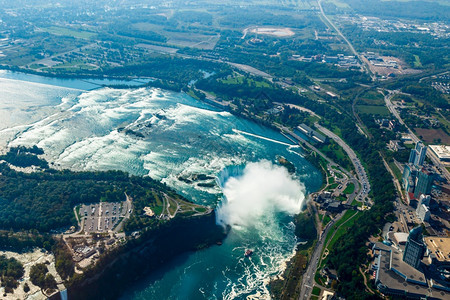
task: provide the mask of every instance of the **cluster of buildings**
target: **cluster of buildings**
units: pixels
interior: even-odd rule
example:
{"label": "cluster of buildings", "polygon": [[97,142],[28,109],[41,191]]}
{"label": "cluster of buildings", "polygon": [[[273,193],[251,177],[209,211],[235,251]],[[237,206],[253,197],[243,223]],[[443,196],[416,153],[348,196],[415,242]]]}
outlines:
{"label": "cluster of buildings", "polygon": [[366,57],[370,64],[371,64],[376,67],[393,68],[397,69],[398,67],[398,62],[394,60],[385,60],[384,58],[373,52],[367,52],[364,56]]}
{"label": "cluster of buildings", "polygon": [[74,254],[73,258],[75,262],[78,262],[84,259],[88,258],[97,253],[96,249],[90,247],[85,245],[78,245],[73,248]]}
{"label": "cluster of buildings", "polygon": [[407,198],[409,205],[412,201],[416,201],[423,195],[430,195],[435,175],[430,168],[424,167],[424,162],[426,155],[427,151],[427,147],[423,145],[424,144],[420,142],[416,144],[415,148],[411,150],[409,161],[405,166],[403,170],[402,183],[403,187],[405,190]]}
{"label": "cluster of buildings", "polygon": [[[378,291],[387,296],[409,299],[450,299],[450,238],[448,234],[430,235],[429,227],[433,219],[430,209],[432,197],[432,191],[434,180],[438,177],[425,162],[428,149],[423,143],[418,142],[410,152],[409,161],[403,168],[402,184],[405,190],[409,206],[415,207],[415,212],[403,213],[406,219],[409,215],[416,215],[414,222],[408,223],[408,227],[416,226],[409,233],[403,232],[394,232],[394,226],[390,227],[389,231],[385,232],[384,241],[373,243],[372,252],[374,259],[372,266],[372,272]],[[396,141],[392,141],[391,147],[396,148]],[[410,207],[404,211],[410,211]]]}
{"label": "cluster of buildings", "polygon": [[375,119],[375,123],[379,125],[381,129],[382,128],[383,128],[391,130],[395,130],[396,126],[397,126],[397,122],[394,120],[386,119],[382,118],[384,119]]}
{"label": "cluster of buildings", "polygon": [[390,231],[386,237],[389,242],[377,243],[373,244],[372,251],[374,258],[372,268],[376,286],[380,292],[387,296],[398,297],[409,299],[450,299],[450,238],[438,237],[424,237],[422,227],[419,226],[411,230],[410,233],[394,233]]}
{"label": "cluster of buildings", "polygon": [[432,85],[432,87],[441,92],[445,94],[450,94],[450,83],[440,82],[434,82],[430,85]]}
{"label": "cluster of buildings", "polygon": [[350,68],[351,67],[359,68],[361,65],[357,57],[352,55],[348,55],[340,54],[329,56],[330,55],[318,54],[317,55],[307,56],[293,55],[293,59],[302,61],[307,62],[317,62],[328,63],[336,65],[340,67]]}
{"label": "cluster of buildings", "polygon": [[334,198],[332,193],[328,191],[325,191],[320,194],[315,198],[315,202],[316,202],[320,205],[320,209],[324,211],[326,211],[330,213],[338,213],[344,211],[342,210],[351,209],[357,209],[357,206],[354,206],[342,203],[342,202],[337,200]]}
{"label": "cluster of buildings", "polygon": [[448,37],[450,34],[450,28],[445,22],[431,22],[421,23],[412,20],[392,19],[382,19],[377,17],[373,17],[358,15],[351,16],[347,15],[342,15],[339,19],[340,22],[345,23],[350,23],[359,26],[365,31],[390,32],[400,32],[423,33],[438,37]]}

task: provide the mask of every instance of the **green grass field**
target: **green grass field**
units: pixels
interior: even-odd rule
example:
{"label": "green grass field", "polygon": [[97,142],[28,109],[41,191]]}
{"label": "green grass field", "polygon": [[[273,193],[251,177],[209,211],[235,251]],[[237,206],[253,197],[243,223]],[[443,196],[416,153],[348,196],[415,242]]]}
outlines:
{"label": "green grass field", "polygon": [[367,91],[359,98],[358,103],[361,105],[384,105],[384,96],[380,93],[376,91]]}
{"label": "green grass field", "polygon": [[359,207],[362,207],[363,203],[356,200],[356,198],[352,201],[351,205],[354,205],[355,207],[355,205]]}
{"label": "green grass field", "polygon": [[319,287],[315,286],[314,286],[312,291],[312,295],[314,295],[319,296],[321,292],[321,289]]}
{"label": "green grass field", "polygon": [[415,60],[414,63],[414,67],[417,68],[421,68],[422,66],[422,64],[419,56],[418,55],[414,55]]}
{"label": "green grass field", "polygon": [[325,241],[325,245],[327,244],[334,231],[342,224],[348,220],[351,217],[358,212],[350,210],[349,210],[344,214],[344,215],[338,222],[333,225]]}
{"label": "green grass field", "polygon": [[323,226],[326,226],[331,220],[330,216],[327,214],[326,213],[323,217],[322,222]]}
{"label": "green grass field", "polygon": [[334,184],[329,185],[327,189],[328,190],[333,190],[340,184],[336,183],[332,183]]}
{"label": "green grass field", "polygon": [[353,183],[349,183],[351,184],[348,184],[344,191],[343,192],[343,193],[348,195],[353,193],[355,189],[355,185]]}
{"label": "green grass field", "polygon": [[[230,77],[221,81],[222,83],[232,85],[242,85],[244,82],[245,76],[233,76],[235,77]],[[259,87],[263,87],[270,88],[270,84],[266,82],[262,81],[257,81],[251,78],[247,78],[247,84],[251,86]]]}
{"label": "green grass field", "polygon": [[357,108],[360,113],[367,114],[371,114],[383,116],[387,116],[391,113],[388,110],[385,106],[369,105],[357,105]]}
{"label": "green grass field", "polygon": [[68,36],[81,39],[90,39],[96,36],[98,34],[91,32],[79,30],[74,30],[67,28],[54,26],[50,26],[52,27],[40,28],[44,31],[54,35],[64,36]]}
{"label": "green grass field", "polygon": [[344,236],[348,229],[354,225],[357,220],[358,220],[359,216],[355,216],[350,220],[348,219],[359,212],[353,211],[347,211],[347,213],[349,212],[353,213],[345,220],[349,220],[344,224],[344,222],[340,223],[343,224],[339,229],[338,228],[334,236],[330,241],[327,248],[331,251],[333,248],[336,242],[343,236]]}
{"label": "green grass field", "polygon": [[389,167],[390,167],[394,174],[397,179],[397,180],[401,181],[402,177],[402,173],[401,172],[395,164],[395,163],[391,162],[393,163],[389,163]]}

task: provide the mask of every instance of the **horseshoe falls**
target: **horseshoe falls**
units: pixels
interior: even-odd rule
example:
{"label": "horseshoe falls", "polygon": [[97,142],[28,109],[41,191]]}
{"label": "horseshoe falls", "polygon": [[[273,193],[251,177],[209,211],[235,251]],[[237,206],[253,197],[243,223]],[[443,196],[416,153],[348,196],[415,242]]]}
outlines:
{"label": "horseshoe falls", "polygon": [[[309,192],[317,190],[321,184],[321,174],[303,158],[301,150],[279,133],[196,100],[185,94],[150,88],[117,89],[102,87],[95,81],[52,79],[31,75],[2,71],[0,75],[0,85],[3,92],[0,97],[0,146],[36,145],[44,149],[46,158],[53,167],[77,170],[106,170],[119,169],[137,175],[148,176],[166,183],[194,202],[216,208],[218,223],[232,228],[223,244],[180,256],[126,290],[123,299],[269,299],[268,282],[272,277],[281,274],[299,241],[294,234],[293,215],[299,212]],[[290,174],[276,162],[281,155],[296,166],[296,174]],[[253,256],[243,256],[247,249],[253,250]]]}

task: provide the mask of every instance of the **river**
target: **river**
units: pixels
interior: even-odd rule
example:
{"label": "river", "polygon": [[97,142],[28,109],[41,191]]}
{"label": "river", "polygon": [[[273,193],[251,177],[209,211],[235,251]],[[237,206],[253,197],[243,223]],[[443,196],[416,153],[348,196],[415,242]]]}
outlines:
{"label": "river", "polygon": [[[37,145],[44,149],[46,157],[54,167],[76,170],[102,170],[119,169],[136,175],[147,176],[163,181],[194,202],[217,208],[218,223],[231,225],[231,231],[223,244],[178,257],[168,265],[128,288],[124,294],[123,299],[268,299],[267,284],[270,278],[281,273],[287,260],[291,257],[298,241],[294,234],[292,215],[299,212],[307,194],[318,189],[321,184],[321,174],[302,157],[301,150],[279,133],[196,100],[185,94],[150,88],[115,89],[99,86],[103,84],[121,84],[117,81],[75,80],[48,78],[0,70],[0,147],[8,145]],[[296,173],[291,175],[276,163],[278,156],[283,156],[295,165]],[[191,179],[199,175],[207,175],[216,180],[205,182]],[[243,255],[248,248],[255,252],[250,258]]]}

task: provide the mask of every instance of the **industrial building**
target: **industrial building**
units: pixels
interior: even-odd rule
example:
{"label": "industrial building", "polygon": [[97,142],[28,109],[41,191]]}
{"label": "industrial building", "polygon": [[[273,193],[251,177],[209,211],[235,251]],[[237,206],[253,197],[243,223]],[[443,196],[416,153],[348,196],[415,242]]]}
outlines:
{"label": "industrial building", "polygon": [[432,145],[428,147],[432,150],[432,154],[433,154],[442,162],[450,162],[450,146],[442,145]]}
{"label": "industrial building", "polygon": [[325,143],[326,141],[326,137],[314,130],[305,124],[302,124],[297,127],[301,132],[309,137],[313,140],[320,143]]}

